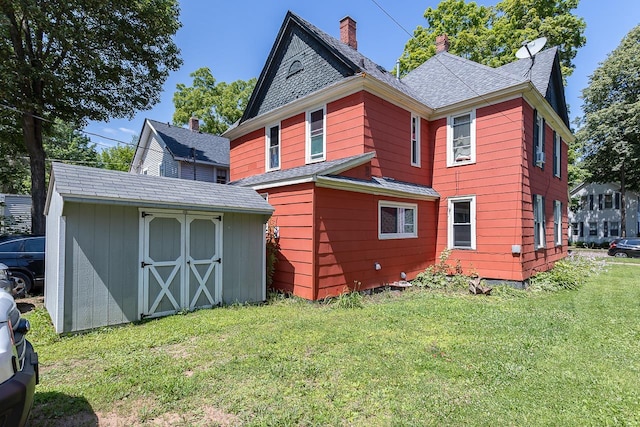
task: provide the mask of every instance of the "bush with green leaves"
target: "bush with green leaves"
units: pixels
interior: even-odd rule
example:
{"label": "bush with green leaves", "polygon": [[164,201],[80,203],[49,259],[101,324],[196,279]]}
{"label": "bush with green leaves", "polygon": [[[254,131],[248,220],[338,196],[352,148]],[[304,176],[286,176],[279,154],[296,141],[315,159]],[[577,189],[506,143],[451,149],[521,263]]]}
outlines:
{"label": "bush with green leaves", "polygon": [[573,290],[580,288],[586,282],[587,278],[596,275],[605,270],[604,261],[598,261],[577,255],[578,256],[570,256],[564,259],[557,261],[552,269],[544,272],[539,272],[530,278],[530,290],[535,291],[553,291],[566,289]]}
{"label": "bush with green leaves", "polygon": [[468,285],[469,277],[463,274],[463,270],[460,261],[456,260],[455,266],[452,267],[448,262],[451,254],[450,250],[446,249],[441,252],[438,263],[427,267],[424,272],[419,273],[412,282],[413,285],[422,288],[449,290],[468,290]]}

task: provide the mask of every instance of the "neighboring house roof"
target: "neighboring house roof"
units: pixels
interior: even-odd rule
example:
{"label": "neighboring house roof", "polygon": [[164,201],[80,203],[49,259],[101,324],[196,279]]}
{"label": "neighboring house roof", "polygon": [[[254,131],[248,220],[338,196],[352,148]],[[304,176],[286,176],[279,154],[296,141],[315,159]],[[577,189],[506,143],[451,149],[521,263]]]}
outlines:
{"label": "neighboring house roof", "polygon": [[337,174],[369,162],[375,155],[375,151],[336,160],[309,164],[294,168],[269,172],[244,178],[230,183],[231,186],[241,186],[262,189],[307,182],[316,182],[318,186],[364,192],[374,194],[403,195],[409,195],[413,197],[428,199],[435,199],[440,197],[436,191],[429,187],[416,184],[403,182],[388,178],[373,177],[369,180],[358,179],[341,176]]}
{"label": "neighboring house roof", "polygon": [[188,160],[192,161],[195,153],[196,162],[202,162],[211,163],[222,166],[229,166],[229,140],[223,137],[192,130],[160,122],[154,120],[146,119],[144,124],[148,123],[156,133],[160,137],[175,160]]}
{"label": "neighboring house roof", "polygon": [[134,174],[123,172],[57,163],[53,162],[52,167],[51,180],[47,204],[47,211],[53,187],[65,200],[89,203],[105,203],[146,207],[166,207],[222,212],[241,212],[263,214],[270,214],[275,210],[260,195],[250,188],[231,187],[227,185],[198,181]]}

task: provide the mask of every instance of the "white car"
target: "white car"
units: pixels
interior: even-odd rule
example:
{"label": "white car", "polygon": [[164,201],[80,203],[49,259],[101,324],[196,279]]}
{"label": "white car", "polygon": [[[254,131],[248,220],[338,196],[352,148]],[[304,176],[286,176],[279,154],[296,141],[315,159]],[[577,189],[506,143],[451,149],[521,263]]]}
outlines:
{"label": "white car", "polygon": [[0,426],[24,426],[27,421],[34,400],[35,386],[39,381],[38,358],[31,344],[25,337],[30,328],[28,320],[21,317],[13,296],[4,289],[0,289]]}

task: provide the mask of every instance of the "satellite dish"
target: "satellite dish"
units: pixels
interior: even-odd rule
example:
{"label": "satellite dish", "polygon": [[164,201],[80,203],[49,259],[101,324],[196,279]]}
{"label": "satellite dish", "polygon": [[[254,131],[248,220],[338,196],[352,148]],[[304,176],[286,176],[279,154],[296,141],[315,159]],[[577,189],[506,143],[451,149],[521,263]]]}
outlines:
{"label": "satellite dish", "polygon": [[517,58],[522,59],[531,58],[541,50],[545,45],[547,41],[547,37],[540,37],[530,42],[526,41],[522,43],[522,46],[515,54]]}

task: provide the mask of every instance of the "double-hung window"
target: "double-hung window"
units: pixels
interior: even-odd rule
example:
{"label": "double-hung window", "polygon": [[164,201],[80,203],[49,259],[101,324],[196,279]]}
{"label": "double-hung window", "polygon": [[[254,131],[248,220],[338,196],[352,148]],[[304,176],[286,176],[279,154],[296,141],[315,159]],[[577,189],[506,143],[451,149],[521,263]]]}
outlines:
{"label": "double-hung window", "polygon": [[420,167],[421,162],[420,155],[420,117],[416,115],[412,114],[411,117],[411,165],[413,166]]}
{"label": "double-hung window", "polygon": [[562,205],[561,201],[554,200],[554,242],[556,246],[562,246]]}
{"label": "double-hung window", "polygon": [[266,136],[266,171],[276,170],[280,169],[280,125],[275,125],[267,127]]}
{"label": "double-hung window", "polygon": [[448,247],[451,249],[457,248],[466,249],[476,249],[476,219],[475,221],[476,205],[475,196],[462,197],[448,198]]}
{"label": "double-hung window", "polygon": [[379,239],[388,239],[411,238],[417,237],[417,205],[413,204],[379,201]]}
{"label": "double-hung window", "polygon": [[561,138],[558,133],[554,131],[554,147],[553,168],[553,172],[554,176],[559,178],[561,175]]}
{"label": "double-hung window", "polygon": [[533,158],[534,165],[544,169],[545,157],[545,122],[541,115],[538,114],[537,110],[534,110],[534,130],[533,134],[534,142],[534,160]]}
{"label": "double-hung window", "polygon": [[545,248],[545,219],[544,198],[540,195],[534,195],[533,198],[534,227],[534,241],[535,249]]}
{"label": "double-hung window", "polygon": [[618,237],[620,236],[619,227],[619,222],[615,221],[611,221],[609,224],[609,227],[610,237]]}
{"label": "double-hung window", "polygon": [[307,163],[317,162],[325,160],[326,138],[325,115],[325,108],[323,107],[316,110],[307,111],[307,139],[306,156]]}
{"label": "double-hung window", "polygon": [[448,116],[447,139],[447,166],[453,166],[474,163],[476,159],[476,142],[475,119],[475,110],[457,115]]}

